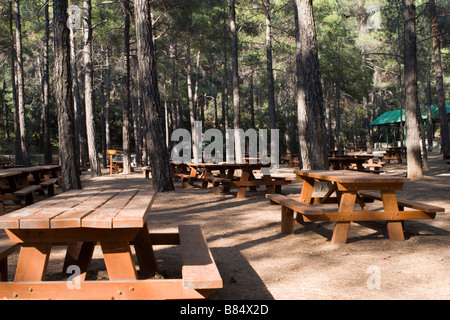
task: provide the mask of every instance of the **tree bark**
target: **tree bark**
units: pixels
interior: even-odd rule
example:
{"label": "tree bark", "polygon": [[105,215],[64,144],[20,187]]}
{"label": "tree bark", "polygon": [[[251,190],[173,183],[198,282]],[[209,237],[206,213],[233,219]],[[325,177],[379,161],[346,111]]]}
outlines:
{"label": "tree bark", "polygon": [[190,118],[191,134],[195,133],[194,132],[194,124],[196,116],[193,97],[192,84],[191,64],[190,41],[190,31],[191,15],[189,5],[189,0],[185,0],[186,20],[185,32],[186,40],[186,53],[185,57],[186,61],[186,75],[188,95],[189,110]]}
{"label": "tree bark", "polygon": [[16,158],[16,164],[21,164],[26,166],[30,166],[30,161],[28,153],[28,146],[26,132],[25,116],[24,75],[22,51],[22,37],[21,30],[20,11],[20,7],[19,0],[15,0],[14,3],[15,27],[15,35],[16,57],[16,66],[17,88],[18,116],[20,135],[15,139],[20,139],[20,143],[21,153],[22,157],[19,163]]}
{"label": "tree bark", "polygon": [[71,63],[71,69],[73,89],[73,101],[75,113],[75,121],[76,141],[77,151],[76,156],[79,160],[82,171],[87,169],[87,162],[89,161],[88,152],[87,139],[86,126],[86,122],[83,102],[81,98],[78,77],[78,70],[76,58],[76,51],[75,30],[71,28],[70,33],[70,41]]}
{"label": "tree bark", "polygon": [[2,107],[4,114],[4,119],[5,135],[6,141],[10,142],[9,141],[10,139],[9,128],[9,119],[8,121],[9,113],[9,108],[5,100],[6,85],[6,81],[4,79],[3,81],[3,88],[2,86],[0,101],[1,101]]}
{"label": "tree bark", "polygon": [[83,22],[84,49],[83,50],[85,74],[85,100],[86,120],[87,138],[89,154],[91,177],[102,176],[101,169],[95,141],[95,128],[94,85],[94,75],[92,57],[93,48],[92,39],[91,16],[91,0],[84,0],[84,10],[85,16]]}
{"label": "tree bark", "polygon": [[109,47],[106,48],[105,57],[105,132],[106,148],[111,149],[110,125],[110,117],[111,101],[110,97],[111,93],[110,66],[109,55],[110,57]]}
{"label": "tree bark", "polygon": [[312,4],[312,0],[296,0],[296,5],[298,17],[298,39],[296,44],[298,85],[297,97],[298,99],[298,126],[303,169],[316,169],[323,170],[328,169],[328,150],[325,125],[325,121],[322,89],[320,75],[318,55]]}
{"label": "tree bark", "polygon": [[10,40],[9,38],[11,44],[10,49],[11,71],[11,80],[12,96],[14,108],[14,121],[15,149],[15,163],[22,163],[22,153],[20,141],[21,140],[17,138],[20,137],[20,134],[18,103],[16,77],[16,53],[14,44],[15,42],[15,38],[13,28],[14,13],[13,8],[13,4],[11,1],[9,4],[9,14]]}
{"label": "tree bark", "polygon": [[414,0],[404,0],[403,5],[404,31],[404,59],[405,105],[406,146],[407,148],[407,177],[413,179],[421,178],[423,174],[420,146],[420,135],[418,117],[419,112],[418,97],[417,74],[417,55],[415,17],[415,7]]}
{"label": "tree bark", "polygon": [[125,64],[126,68],[125,73],[122,79],[123,95],[123,122],[122,127],[123,149],[123,173],[127,174],[131,172],[131,140],[130,136],[131,124],[131,101],[130,78],[131,69],[130,52],[130,9],[129,0],[122,0],[121,2],[123,10],[125,15],[124,38],[124,46]]}
{"label": "tree bark", "polygon": [[435,0],[429,0],[431,17],[432,27],[432,34],[434,34],[433,41],[434,60],[435,64],[436,84],[436,90],[438,103],[439,113],[441,132],[441,152],[444,158],[450,158],[450,148],[449,129],[448,125],[446,108],[445,103],[445,91],[443,79],[443,75],[441,58],[440,45],[440,31],[437,19],[436,13],[436,9]]}
{"label": "tree bark", "polygon": [[231,41],[231,51],[232,73],[233,101],[234,121],[234,129],[240,128],[240,93],[239,84],[238,61],[238,42],[236,24],[235,4],[235,0],[230,0],[230,19]]}
{"label": "tree bark", "polygon": [[272,50],[271,33],[271,27],[270,4],[270,0],[264,0],[265,18],[266,16],[266,35],[265,40],[266,58],[267,72],[268,94],[268,102],[270,122],[270,129],[276,129],[276,114],[274,82]]}
{"label": "tree bark", "polygon": [[52,154],[50,140],[50,128],[49,124],[50,120],[49,118],[50,104],[49,62],[49,52],[50,30],[49,5],[47,2],[44,9],[45,13],[45,30],[44,41],[43,64],[42,91],[43,93],[42,118],[42,130],[43,134],[42,141],[43,139],[44,163],[47,164],[52,164]]}
{"label": "tree bark", "polygon": [[426,130],[427,128],[427,133],[428,151],[432,152],[433,148],[433,128],[432,119],[431,104],[432,106],[431,97],[431,77],[430,70],[431,58],[428,59],[427,68],[427,86],[426,90],[427,110],[427,123]]}
{"label": "tree bark", "polygon": [[76,156],[75,133],[74,112],[73,108],[72,83],[70,65],[70,48],[69,31],[66,25],[67,19],[67,0],[53,0],[54,27],[55,68],[55,100],[58,116],[59,146],[59,153],[61,165],[61,172],[62,188],[64,192],[70,189],[81,189],[81,185],[78,160]]}
{"label": "tree bark", "polygon": [[165,142],[164,125],[163,127],[164,115],[164,111],[161,105],[158,88],[156,69],[152,36],[152,25],[150,17],[150,13],[149,2],[145,0],[134,0],[137,47],[138,65],[143,106],[145,119],[147,140],[147,147],[150,159],[150,164],[152,171],[152,184],[156,191],[165,191],[174,190],[174,187],[170,171],[169,154]]}

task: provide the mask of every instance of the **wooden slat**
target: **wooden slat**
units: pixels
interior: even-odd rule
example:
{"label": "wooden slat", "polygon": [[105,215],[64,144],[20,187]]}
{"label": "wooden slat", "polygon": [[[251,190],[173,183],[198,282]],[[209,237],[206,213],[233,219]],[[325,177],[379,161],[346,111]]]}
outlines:
{"label": "wooden slat", "polygon": [[44,207],[35,213],[20,220],[20,229],[49,229],[51,220],[60,214],[90,199],[95,197],[101,190],[86,190],[71,197],[67,197],[64,201],[61,201],[50,207]]}
{"label": "wooden slat", "polygon": [[92,300],[96,299],[115,300],[134,300],[143,299],[147,300],[180,299],[203,299],[208,296],[209,291],[204,291],[192,289],[186,289],[182,287],[183,283],[182,279],[151,279],[153,280],[115,281],[111,280],[107,281],[82,281],[79,289],[70,288],[67,281],[19,282],[0,282],[0,298],[3,299],[13,300],[17,299],[58,300],[64,299],[71,300]]}
{"label": "wooden slat", "polygon": [[0,227],[7,229],[19,229],[20,225],[19,221],[22,219],[32,215],[38,211],[65,201],[71,197],[77,195],[84,190],[74,189],[59,195],[47,200],[38,202],[23,208],[14,211],[6,215],[0,216]]}
{"label": "wooden slat", "polygon": [[428,213],[421,211],[414,211],[363,211],[353,212],[349,211],[345,212],[324,212],[319,215],[306,215],[309,221],[314,222],[328,221],[329,222],[357,221],[398,221],[409,220],[432,219],[436,218],[434,213]]}
{"label": "wooden slat", "polygon": [[323,210],[319,208],[302,203],[294,199],[278,194],[266,194],[266,198],[270,199],[270,200],[297,212],[304,213],[302,214],[309,215],[319,215],[323,213]]}
{"label": "wooden slat", "polygon": [[0,260],[2,260],[20,247],[20,244],[7,240],[3,240],[1,241],[0,242]]}
{"label": "wooden slat", "polygon": [[[398,198],[397,196],[397,202],[399,206],[407,207],[411,208],[425,212],[431,213],[436,212],[445,212],[445,208],[427,204],[421,202],[404,199]],[[377,200],[382,200],[382,196],[369,193],[360,193],[361,196],[366,197]]]}
{"label": "wooden slat", "polygon": [[82,220],[82,227],[91,228],[113,228],[113,221],[114,217],[118,214],[123,207],[125,207],[138,191],[137,189],[131,189],[129,190],[123,190],[116,195],[106,203],[84,218]]}
{"label": "wooden slat", "polygon": [[35,191],[40,188],[38,185],[31,185],[16,191],[12,194],[15,196],[20,197],[26,196],[26,195]]}
{"label": "wooden slat", "polygon": [[186,289],[191,288],[199,289],[216,288],[222,288],[222,279],[201,231],[200,226],[196,225],[179,225],[180,247],[182,262],[183,287]]}
{"label": "wooden slat", "polygon": [[104,204],[109,200],[115,196],[120,190],[114,189],[107,189],[98,193],[94,196],[90,198],[86,201],[80,203],[75,207],[57,216],[51,220],[50,225],[52,229],[61,228],[77,228],[81,227],[81,221],[85,216]]}
{"label": "wooden slat", "polygon": [[135,195],[121,211],[114,217],[113,222],[113,228],[141,228],[144,224],[149,213],[153,203],[156,198],[157,193],[151,189],[140,189]]}
{"label": "wooden slat", "polygon": [[381,183],[396,183],[394,182],[402,183],[410,181],[409,179],[401,177],[395,176],[387,176],[373,175],[369,173],[356,171],[344,170],[310,170],[312,171],[304,170],[295,170],[294,173],[299,177],[308,177],[321,180],[337,182],[342,183],[372,183],[376,182]]}

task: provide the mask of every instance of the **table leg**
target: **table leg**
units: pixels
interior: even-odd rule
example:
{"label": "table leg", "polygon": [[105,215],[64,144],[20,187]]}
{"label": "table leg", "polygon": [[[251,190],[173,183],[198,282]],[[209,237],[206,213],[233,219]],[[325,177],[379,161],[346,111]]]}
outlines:
{"label": "table leg", "polygon": [[157,265],[149,233],[146,223],[139,233],[134,241],[134,245],[138,262],[140,268],[140,272],[143,277],[147,278],[155,276],[157,272]]}
{"label": "table leg", "polygon": [[[273,194],[275,193],[275,189],[273,185],[271,185],[267,184],[266,186],[266,190],[268,194]],[[268,182],[266,183],[270,183],[272,182],[272,178],[271,175],[263,175],[263,180],[266,181]]]}
{"label": "table leg", "polygon": [[101,245],[108,274],[109,280],[133,280],[137,279],[136,271],[135,266],[131,252],[130,246],[128,241],[102,241]]}
{"label": "table leg", "polygon": [[[383,202],[384,210],[387,211],[394,212],[399,210],[396,196],[395,191],[387,190],[381,190],[381,194]],[[387,221],[387,229],[389,237],[391,241],[403,241],[404,239],[403,229],[402,225],[402,221]]]}
{"label": "table leg", "polygon": [[[234,174],[235,170],[234,168],[230,168],[227,173],[226,178],[232,180],[234,179]],[[224,194],[225,193],[230,191],[230,187],[229,186],[225,186],[223,189]]]}
{"label": "table leg", "polygon": [[70,265],[77,265],[80,269],[80,276],[82,281],[85,280],[86,276],[88,272],[93,253],[96,243],[97,242],[73,242],[68,245],[68,247],[65,260],[63,268],[63,273],[65,273]]}
{"label": "table leg", "polygon": [[[246,186],[239,186],[238,189],[237,198],[245,198],[246,192]],[[245,182],[249,181],[250,175],[251,174],[247,171],[242,170],[240,182]]]}
{"label": "table leg", "polygon": [[282,206],[281,229],[282,234],[293,234],[294,232],[294,221],[293,216],[294,218],[294,212],[293,210],[286,207]]}
{"label": "table leg", "polygon": [[[350,221],[343,222],[336,222],[333,232],[331,243],[346,243],[348,235],[350,225]],[[347,213],[349,212],[353,212],[357,195],[356,191],[351,191],[349,192],[344,192],[341,197],[341,201],[340,202],[338,211]]]}
{"label": "table leg", "polygon": [[14,281],[22,282],[25,281],[43,281],[45,278],[49,257],[52,245],[52,243],[24,243],[21,248],[17,265],[15,277]]}
{"label": "table leg", "polygon": [[303,180],[303,185],[300,197],[300,202],[310,204],[314,188],[314,179],[306,178],[302,178]]}

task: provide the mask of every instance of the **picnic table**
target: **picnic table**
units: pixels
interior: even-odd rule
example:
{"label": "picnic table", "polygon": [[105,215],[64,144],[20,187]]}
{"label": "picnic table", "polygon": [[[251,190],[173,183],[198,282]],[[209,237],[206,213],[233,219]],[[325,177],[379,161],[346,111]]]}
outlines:
{"label": "picnic table", "polygon": [[[85,190],[71,190],[35,204],[12,212],[0,217],[0,227],[5,229],[12,243],[21,245],[20,252],[13,281],[0,281],[0,297],[7,299],[186,299],[207,297],[213,289],[222,288],[222,280],[199,226],[179,226],[179,233],[149,233],[146,220],[157,193],[149,189],[87,189]],[[149,279],[159,272],[152,245],[180,245],[182,265],[182,279]],[[45,281],[46,271],[51,249],[54,243],[67,244],[67,248],[63,273],[75,267],[80,272],[74,275],[77,281]],[[86,280],[90,262],[97,242],[101,246],[109,280]],[[138,273],[132,254],[131,246],[133,244],[139,268]]]}
{"label": "picnic table", "polygon": [[34,192],[38,191],[42,193],[46,190],[49,197],[54,195],[54,185],[59,182],[60,169],[60,165],[45,165],[41,166],[21,167],[0,170],[0,212],[5,210],[3,201],[10,200],[20,203],[25,199],[25,206],[34,203]]}
{"label": "picnic table", "polygon": [[[264,168],[269,168],[271,164],[253,163],[221,163],[217,164],[213,163],[199,163],[197,164],[187,164],[191,168],[189,175],[185,174],[179,175],[184,185],[188,184],[192,184],[196,181],[202,182],[202,188],[206,188],[210,182],[213,184],[213,193],[216,195],[220,194],[220,188],[222,187],[224,192],[229,192],[230,188],[234,187],[238,188],[237,198],[246,198],[247,187],[252,191],[257,191],[257,186],[265,186],[267,193],[281,193],[281,185],[286,185],[291,183],[292,179],[273,177],[269,174],[263,174],[261,178],[256,178],[254,173]],[[237,170],[241,171],[240,176],[234,176]]]}
{"label": "picnic table", "polygon": [[280,157],[280,163],[286,163],[288,166],[293,167],[297,166],[300,164],[299,155],[297,154],[288,153],[283,156]]}
{"label": "picnic table", "polygon": [[[335,222],[331,243],[346,243],[351,221],[386,221],[389,239],[393,241],[404,240],[403,227],[402,221],[417,219],[434,219],[437,212],[445,212],[444,208],[405,199],[398,199],[395,193],[396,190],[400,190],[409,179],[396,176],[378,175],[362,172],[343,170],[328,171],[314,170],[295,170],[295,174],[299,180],[304,181],[300,197],[295,199],[277,195],[266,195],[271,201],[282,205],[282,233],[293,233],[294,224],[293,213],[298,212],[296,220],[301,223],[317,221],[331,221]],[[382,201],[383,211],[370,211],[365,202]],[[327,185],[325,194],[319,197],[313,197],[313,193],[315,184]],[[337,212],[334,205],[332,211],[326,211],[321,204],[338,202]],[[355,211],[355,204],[359,204],[361,211]],[[367,193],[366,190],[380,192],[377,194]],[[415,210],[404,210],[409,207]],[[335,193],[336,197],[330,197]]]}
{"label": "picnic table", "polygon": [[390,162],[390,160],[397,160],[397,163],[402,163],[403,154],[402,153],[402,148],[400,147],[391,147],[386,150],[386,154],[383,158],[384,162],[385,160],[388,165]]}
{"label": "picnic table", "polygon": [[371,157],[364,156],[344,155],[340,155],[342,156],[338,156],[330,157],[328,158],[331,171],[332,170],[346,170],[351,168],[354,166],[356,167],[357,171],[364,171],[364,167],[363,164]]}

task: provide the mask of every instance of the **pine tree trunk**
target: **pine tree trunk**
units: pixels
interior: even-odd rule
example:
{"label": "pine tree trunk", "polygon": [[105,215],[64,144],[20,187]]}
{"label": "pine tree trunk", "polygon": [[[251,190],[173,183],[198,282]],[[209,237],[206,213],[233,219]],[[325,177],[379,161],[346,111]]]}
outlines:
{"label": "pine tree trunk", "polygon": [[433,148],[433,126],[432,119],[431,104],[432,106],[431,97],[431,77],[430,70],[431,58],[428,59],[427,68],[427,86],[426,90],[427,110],[427,127],[426,125],[427,135],[428,151],[432,152]]}
{"label": "pine tree trunk", "polygon": [[191,21],[189,5],[189,0],[185,0],[186,20],[185,32],[186,40],[186,53],[185,57],[186,61],[186,76],[188,95],[189,110],[190,118],[191,134],[195,133],[194,132],[194,123],[196,119],[192,87],[191,61],[190,44],[190,25]]}
{"label": "pine tree trunk", "polygon": [[85,16],[83,22],[84,47],[83,51],[85,74],[85,99],[86,121],[87,140],[88,144],[91,177],[101,176],[102,175],[97,149],[95,142],[95,123],[94,94],[94,77],[92,55],[93,48],[92,39],[91,16],[91,0],[84,0],[84,10]]}
{"label": "pine tree trunk", "polygon": [[270,129],[276,129],[276,108],[275,104],[274,81],[272,52],[271,31],[270,3],[270,0],[265,0],[264,7],[265,7],[266,25],[266,36],[265,40],[266,58],[267,72],[268,94],[269,115],[270,119]]}
{"label": "pine tree trunk", "polygon": [[111,93],[110,67],[109,58],[109,47],[106,48],[105,59],[105,131],[106,147],[107,149],[111,149],[110,124],[110,117],[111,101],[110,97]]}
{"label": "pine tree trunk", "polygon": [[131,67],[130,54],[130,11],[129,0],[122,0],[121,3],[124,11],[125,17],[124,40],[124,50],[126,70],[122,80],[123,94],[123,123],[122,127],[123,149],[123,173],[127,174],[131,172],[131,140],[130,136],[131,124],[131,103],[130,80]]}
{"label": "pine tree trunk", "polygon": [[20,136],[15,138],[20,140],[20,145],[22,157],[21,162],[16,162],[17,164],[21,164],[26,166],[30,166],[30,161],[28,153],[28,145],[26,133],[25,114],[24,78],[23,69],[22,46],[21,24],[20,17],[20,7],[19,0],[15,0],[14,3],[15,25],[15,37],[16,55],[16,67],[18,107],[18,116]]}
{"label": "pine tree trunk", "polygon": [[1,93],[0,102],[1,100],[2,107],[4,114],[4,118],[5,136],[6,140],[8,143],[10,139],[9,128],[9,119],[8,121],[9,115],[9,109],[8,105],[5,100],[6,85],[6,81],[4,79],[3,81],[3,85]]}
{"label": "pine tree trunk", "polygon": [[436,81],[436,90],[438,103],[439,113],[441,132],[441,152],[444,158],[450,158],[450,148],[449,129],[448,125],[446,108],[445,103],[445,91],[443,79],[443,75],[441,58],[440,45],[440,31],[437,19],[436,13],[436,9],[435,0],[429,0],[431,17],[432,23],[432,34],[436,36],[433,37],[433,46],[435,67]]}
{"label": "pine tree trunk", "polygon": [[404,50],[405,106],[406,143],[407,151],[407,176],[412,179],[421,178],[423,174],[420,145],[420,135],[418,117],[419,112],[418,97],[417,74],[417,59],[416,55],[417,51],[416,39],[415,16],[415,9],[414,0],[404,0],[403,14],[404,22],[404,35],[405,39]]}
{"label": "pine tree trunk", "polygon": [[73,93],[74,101],[73,101],[75,113],[75,122],[77,154],[77,158],[79,159],[82,171],[87,169],[87,162],[89,161],[88,152],[87,139],[86,126],[86,122],[83,102],[81,98],[78,77],[78,70],[76,56],[76,49],[75,30],[71,28],[70,33],[70,41],[71,63],[71,68],[73,88]]}
{"label": "pine tree trunk", "polygon": [[328,150],[323,101],[323,96],[321,83],[314,21],[312,4],[312,0],[296,0],[296,4],[298,17],[298,31],[299,35],[297,43],[297,62],[300,66],[297,70],[298,74],[298,116],[300,145],[303,167],[305,169],[315,169],[324,170],[328,169]]}
{"label": "pine tree trunk", "polygon": [[145,120],[147,140],[147,147],[149,156],[152,175],[152,184],[156,191],[167,191],[175,189],[173,183],[170,171],[169,154],[165,143],[164,124],[164,111],[161,105],[158,88],[154,51],[152,39],[152,25],[150,17],[150,10],[148,1],[144,0],[134,0],[138,63],[142,100]]}
{"label": "pine tree trunk", "polygon": [[[238,61],[238,42],[236,24],[235,4],[235,0],[230,0],[230,19],[231,41],[231,51],[232,73],[232,77],[233,99],[233,105],[234,117],[233,119],[234,129],[240,128],[240,93],[239,84]],[[240,156],[236,155],[238,157]]]}
{"label": "pine tree trunk", "polygon": [[62,190],[66,191],[70,189],[81,189],[81,183],[79,173],[79,163],[76,156],[75,133],[75,129],[72,90],[72,81],[70,67],[70,48],[69,31],[66,25],[67,19],[67,0],[53,0],[54,27],[55,68],[55,103],[58,115],[59,151],[61,167]]}
{"label": "pine tree trunk", "polygon": [[[14,108],[14,121],[15,151],[15,163],[22,163],[22,153],[20,141],[19,136],[20,138],[20,133],[18,105],[16,77],[16,53],[14,45],[12,45],[10,47],[11,73],[11,80],[12,96]],[[14,14],[13,9],[13,4],[11,1],[9,4],[9,12],[10,42],[12,44],[15,42],[13,27]]]}
{"label": "pine tree trunk", "polygon": [[49,52],[50,30],[49,6],[47,2],[44,9],[45,11],[45,30],[44,41],[43,64],[42,91],[43,98],[42,111],[42,131],[43,135],[42,139],[43,143],[44,159],[45,164],[52,164],[52,156],[50,140],[49,112],[50,106],[50,95],[49,72]]}

